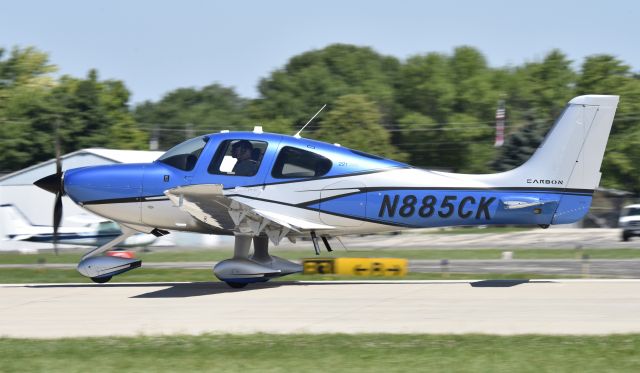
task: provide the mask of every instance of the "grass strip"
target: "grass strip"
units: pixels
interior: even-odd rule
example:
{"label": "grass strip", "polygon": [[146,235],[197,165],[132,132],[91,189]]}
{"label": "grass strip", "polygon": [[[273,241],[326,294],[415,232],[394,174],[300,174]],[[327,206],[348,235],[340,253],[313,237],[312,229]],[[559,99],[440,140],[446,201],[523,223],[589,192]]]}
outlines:
{"label": "grass strip", "polygon": [[640,335],[576,336],[553,336],[533,335],[511,336],[467,335],[330,334],[310,335],[284,335],[262,334],[238,335],[204,335],[196,336],[144,336],[125,338],[88,338],[43,340],[21,339],[0,339],[0,372],[85,372],[89,371],[112,372],[300,372],[413,372],[437,371],[442,372],[636,372],[640,370]]}
{"label": "grass strip", "polygon": [[[331,257],[390,257],[412,259],[439,260],[444,259],[454,260],[469,259],[500,259],[503,251],[512,251],[514,259],[580,259],[583,255],[587,255],[592,259],[640,259],[640,249],[511,249],[507,250],[491,248],[487,249],[425,249],[400,250],[382,249],[369,250],[363,249],[348,251],[336,251],[330,255],[326,253],[322,256]],[[137,252],[136,256],[146,262],[185,262],[218,261],[230,258],[233,250],[185,250],[183,251],[165,251]],[[82,253],[65,253],[58,255],[51,253],[28,254],[8,253],[0,253],[0,264],[79,263]],[[288,251],[272,250],[272,254],[289,259],[300,259],[314,257],[312,251]]]}
{"label": "grass strip", "polygon": [[[406,277],[357,276],[327,275],[310,275],[294,274],[270,281],[313,281],[348,280],[444,280],[490,279],[529,279],[552,278],[567,278],[578,277],[564,275],[560,276],[522,273],[501,274],[485,273],[481,274],[465,273],[409,273]],[[201,269],[151,269],[142,267],[114,277],[109,283],[134,282],[212,282],[217,281],[211,270]],[[66,269],[53,269],[47,268],[33,269],[29,268],[25,269],[0,269],[0,283],[92,283],[90,279],[82,276],[74,270]]]}

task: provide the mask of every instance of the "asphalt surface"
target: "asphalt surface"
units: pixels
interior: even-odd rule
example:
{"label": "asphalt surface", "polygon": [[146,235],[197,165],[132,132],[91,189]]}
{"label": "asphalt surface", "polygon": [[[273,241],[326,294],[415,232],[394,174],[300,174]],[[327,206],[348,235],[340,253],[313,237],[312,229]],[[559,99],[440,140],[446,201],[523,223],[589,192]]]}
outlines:
{"label": "asphalt surface", "polygon": [[479,333],[507,335],[536,333],[545,334],[599,334],[640,332],[640,280],[495,280],[491,281],[431,281],[359,282],[282,282],[251,285],[243,290],[232,289],[220,283],[50,284],[0,285],[0,336],[12,337],[47,338],[89,336],[124,336],[169,334],[232,333],[379,333]]}
{"label": "asphalt surface", "polygon": [[[640,333],[640,279],[590,280],[552,280],[429,281],[295,282],[279,282],[251,285],[243,290],[232,289],[220,282],[194,283],[32,284],[0,285],[0,336],[43,338],[153,334],[247,333],[258,332],[278,333],[373,332],[407,333],[582,334]],[[419,232],[410,234],[349,237],[342,240],[348,250],[369,249],[403,249],[436,248],[440,249],[511,248],[640,248],[640,238],[625,243],[619,240],[619,230],[543,229],[533,231],[492,234],[448,234]],[[507,260],[449,260],[446,264],[439,260],[411,260],[410,271],[419,272],[477,273],[480,279],[484,273],[522,273],[560,276],[640,278],[640,260]],[[149,268],[211,268],[216,262],[196,262],[155,263],[145,262],[143,266]],[[309,242],[299,242],[294,246],[286,243],[279,248],[308,250]],[[75,264],[46,264],[46,268],[75,268]],[[5,265],[0,268],[39,267],[43,265]],[[5,241],[0,250],[14,250],[16,246]],[[333,244],[338,257],[342,246]],[[21,245],[28,253],[34,248]]]}

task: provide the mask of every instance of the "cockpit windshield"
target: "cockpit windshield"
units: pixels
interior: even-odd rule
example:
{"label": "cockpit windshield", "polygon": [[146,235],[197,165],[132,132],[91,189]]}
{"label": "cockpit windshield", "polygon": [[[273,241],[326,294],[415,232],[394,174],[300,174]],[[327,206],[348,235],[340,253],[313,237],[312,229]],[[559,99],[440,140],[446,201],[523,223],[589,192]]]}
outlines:
{"label": "cockpit windshield", "polygon": [[172,148],[160,157],[157,161],[185,171],[191,171],[195,166],[198,159],[208,140],[208,136],[201,136],[196,138],[188,140]]}

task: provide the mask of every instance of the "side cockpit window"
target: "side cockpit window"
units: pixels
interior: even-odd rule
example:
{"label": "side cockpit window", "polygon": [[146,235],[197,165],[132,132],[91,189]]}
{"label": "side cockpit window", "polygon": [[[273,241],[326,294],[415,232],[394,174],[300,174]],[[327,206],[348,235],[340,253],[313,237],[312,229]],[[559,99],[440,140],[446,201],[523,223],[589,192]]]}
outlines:
{"label": "side cockpit window", "polygon": [[328,173],[332,166],[332,162],[327,158],[321,155],[305,150],[297,148],[285,146],[281,150],[275,162],[272,172],[272,176],[279,179],[296,178],[304,178],[321,177]]}
{"label": "side cockpit window", "polygon": [[209,138],[206,136],[202,136],[184,142],[172,148],[162,155],[157,161],[179,169],[185,171],[192,171]]}
{"label": "side cockpit window", "polygon": [[220,174],[238,176],[254,176],[258,171],[268,144],[264,141],[244,140],[240,139],[238,140],[227,140],[221,143],[208,168],[208,172],[212,174]]}

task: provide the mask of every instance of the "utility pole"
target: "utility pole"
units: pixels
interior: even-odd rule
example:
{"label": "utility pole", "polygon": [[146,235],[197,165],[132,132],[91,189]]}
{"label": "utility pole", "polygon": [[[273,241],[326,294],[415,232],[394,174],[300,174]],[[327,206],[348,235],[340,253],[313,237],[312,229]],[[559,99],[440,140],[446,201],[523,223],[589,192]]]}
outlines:
{"label": "utility pole", "polygon": [[152,130],[151,135],[149,141],[149,150],[152,151],[156,151],[159,149],[159,145],[158,128],[157,124],[154,124]]}
{"label": "utility pole", "polygon": [[498,107],[496,111],[496,130],[494,147],[500,147],[504,144],[505,122],[506,115],[505,102],[501,99],[498,103]]}
{"label": "utility pole", "polygon": [[195,137],[195,132],[193,128],[193,124],[189,123],[186,123],[185,126],[185,140],[191,139],[191,138]]}

